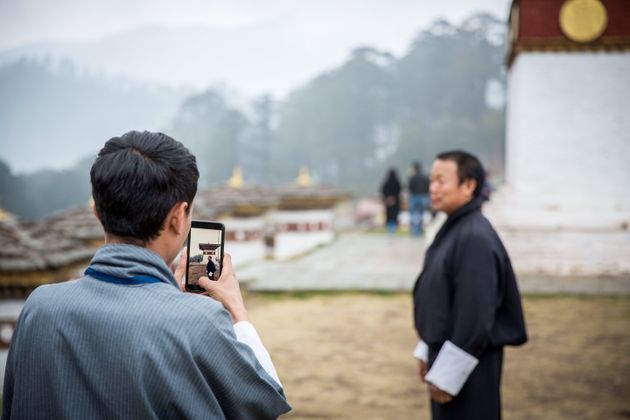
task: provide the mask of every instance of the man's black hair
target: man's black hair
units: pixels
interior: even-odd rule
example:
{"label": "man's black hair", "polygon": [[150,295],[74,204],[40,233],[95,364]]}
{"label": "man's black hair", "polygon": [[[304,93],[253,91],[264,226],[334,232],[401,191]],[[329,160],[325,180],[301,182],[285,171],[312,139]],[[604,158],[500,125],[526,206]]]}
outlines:
{"label": "man's black hair", "polygon": [[197,190],[197,183],[199,175],[195,158],[183,144],[162,133],[131,131],[119,137],[110,138],[100,151],[90,171],[92,190],[96,211],[105,231],[133,242],[146,243],[156,238],[162,229],[166,216],[176,203],[185,202],[191,205]]}
{"label": "man's black hair", "polygon": [[457,150],[439,153],[436,157],[436,159],[443,160],[450,160],[455,162],[457,166],[457,173],[460,186],[465,180],[472,179],[476,181],[476,186],[474,192],[474,196],[477,197],[481,195],[485,179],[485,171],[481,163],[477,157],[467,152],[459,150]]}

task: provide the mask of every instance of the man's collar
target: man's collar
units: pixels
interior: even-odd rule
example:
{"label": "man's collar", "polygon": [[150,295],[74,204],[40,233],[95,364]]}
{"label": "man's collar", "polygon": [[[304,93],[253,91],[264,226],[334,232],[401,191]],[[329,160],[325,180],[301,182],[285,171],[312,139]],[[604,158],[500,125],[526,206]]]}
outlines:
{"label": "man's collar", "polygon": [[449,215],[447,219],[438,232],[435,237],[433,244],[437,244],[443,237],[450,228],[459,220],[466,215],[480,209],[483,201],[481,196],[477,196],[472,199]]}

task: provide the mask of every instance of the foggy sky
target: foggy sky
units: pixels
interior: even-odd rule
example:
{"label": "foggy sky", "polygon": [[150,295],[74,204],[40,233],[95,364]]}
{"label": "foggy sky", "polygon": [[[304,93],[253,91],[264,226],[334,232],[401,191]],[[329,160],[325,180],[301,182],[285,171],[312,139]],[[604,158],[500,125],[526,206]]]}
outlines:
{"label": "foggy sky", "polygon": [[[88,70],[95,74],[118,75],[147,83],[157,83],[174,86],[187,85],[199,90],[218,84],[225,84],[246,98],[268,92],[279,98],[326,70],[340,65],[354,47],[372,46],[401,56],[419,30],[438,18],[445,18],[456,24],[476,11],[490,12],[501,19],[506,19],[511,0],[444,0],[440,2],[421,0],[185,0],[176,2],[165,0],[0,0],[0,53],[35,44],[68,43],[74,44],[91,43],[131,31],[158,25],[174,28],[202,25],[218,36],[215,40],[228,49],[229,60],[219,56],[219,62],[207,59],[196,42],[184,42],[176,47],[184,60],[162,60],[163,48],[146,48],[128,60],[127,50],[101,60],[96,56]],[[41,165],[32,158],[20,160],[3,145],[3,154],[17,170],[31,170]],[[62,167],[80,155],[77,149],[76,156],[68,154],[63,162],[53,155],[46,166]],[[247,42],[256,33],[264,34],[258,42]],[[251,44],[250,51],[235,50]],[[259,48],[265,42],[273,48]],[[87,51],[97,51],[89,44]],[[234,55],[249,56],[234,59]]]}
{"label": "foggy sky", "polygon": [[321,28],[331,29],[339,45],[368,44],[400,52],[418,28],[441,16],[457,22],[476,10],[484,10],[504,19],[507,15],[510,0],[444,0],[437,2],[422,0],[241,0],[222,1],[214,0],[184,0],[176,2],[164,0],[0,0],[0,50],[36,42],[57,41],[88,41],[146,25],[156,24],[172,26],[195,24],[203,24],[219,28],[244,26],[267,20],[281,20],[298,32],[315,37],[326,37],[328,33],[322,33]]}
{"label": "foggy sky", "polygon": [[[167,84],[173,86],[188,85],[202,90],[210,85],[224,84],[249,97],[269,92],[279,97],[324,71],[340,65],[354,47],[371,46],[401,56],[419,30],[439,18],[445,18],[456,24],[476,11],[488,11],[501,19],[506,19],[510,0],[445,0],[438,2],[423,0],[244,0],[221,1],[213,0],[184,0],[176,2],[169,0],[0,0],[0,52],[35,44],[65,43],[78,44],[92,42],[149,26],[186,27],[201,25],[213,31],[222,47],[234,46],[234,54],[262,54],[260,43],[267,41],[272,53],[265,57],[265,61],[274,63],[274,68],[266,74],[268,80],[252,80],[252,76],[240,75],[248,64],[219,62],[219,69],[215,62],[191,59],[202,55],[203,48],[196,42],[187,42],[180,47],[185,64],[174,69],[167,69],[146,65],[134,67],[133,62],[122,66],[108,66],[106,62],[88,63],[89,72],[138,79],[139,74],[144,82]],[[242,40],[261,32],[254,52],[237,49],[248,42]],[[142,53],[153,58],[160,52],[153,50]]]}

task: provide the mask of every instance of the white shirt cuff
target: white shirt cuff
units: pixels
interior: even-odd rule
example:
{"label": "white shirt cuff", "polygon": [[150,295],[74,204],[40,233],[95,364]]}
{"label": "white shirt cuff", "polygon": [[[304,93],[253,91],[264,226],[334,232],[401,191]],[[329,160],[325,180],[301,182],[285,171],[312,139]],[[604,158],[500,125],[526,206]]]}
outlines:
{"label": "white shirt cuff", "polygon": [[428,362],[428,353],[429,349],[427,344],[421,340],[420,340],[415,348],[413,352],[413,357],[426,363]]}
{"label": "white shirt cuff", "polygon": [[253,325],[247,321],[240,321],[233,325],[237,340],[249,346],[253,351],[260,364],[269,375],[282,387],[282,386],[270,356],[263,344]]}
{"label": "white shirt cuff", "polygon": [[453,396],[458,394],[471,373],[478,363],[478,359],[466,352],[449,341],[445,341],[435,361],[424,378],[439,388]]}

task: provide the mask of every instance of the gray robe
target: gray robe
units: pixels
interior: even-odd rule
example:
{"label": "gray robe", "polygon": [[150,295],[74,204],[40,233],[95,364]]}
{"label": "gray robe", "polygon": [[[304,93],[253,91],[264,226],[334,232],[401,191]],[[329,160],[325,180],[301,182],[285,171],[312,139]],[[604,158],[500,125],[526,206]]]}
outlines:
{"label": "gray robe", "polygon": [[127,245],[104,245],[95,255],[90,267],[106,277],[100,279],[87,275],[77,280],[37,288],[28,299],[17,322],[7,361],[3,401],[3,418],[59,418],[76,419],[225,418],[242,419],[275,418],[290,410],[281,387],[260,365],[250,347],[236,340],[230,315],[221,304],[207,297],[180,292],[168,267],[158,255],[144,248]]}

